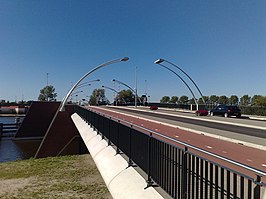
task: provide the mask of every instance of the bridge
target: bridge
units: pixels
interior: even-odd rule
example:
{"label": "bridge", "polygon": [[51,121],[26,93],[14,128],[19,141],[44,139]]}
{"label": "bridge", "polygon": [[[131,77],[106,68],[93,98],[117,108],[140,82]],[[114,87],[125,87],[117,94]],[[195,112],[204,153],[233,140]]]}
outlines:
{"label": "bridge", "polygon": [[[32,137],[36,136],[24,122],[31,124],[33,120],[35,127],[41,127],[37,137],[42,137],[42,142],[35,156],[36,158],[43,157],[61,155],[65,154],[64,150],[76,139],[83,141],[93,158],[111,193],[114,198],[225,198],[246,198],[261,199],[265,198],[265,181],[266,171],[265,162],[266,152],[263,146],[255,144],[248,145],[249,142],[261,142],[265,145],[265,127],[258,125],[245,125],[246,121],[237,121],[238,126],[231,120],[223,121],[219,124],[211,119],[207,121],[203,118],[198,118],[194,120],[185,113],[178,116],[166,111],[158,112],[147,111],[142,117],[131,109],[118,110],[111,107],[107,108],[95,107],[83,107],[67,104],[65,112],[60,113],[52,125],[48,125],[60,103],[43,103],[35,102],[30,108],[15,138],[19,139],[22,134]],[[224,133],[225,127],[238,131],[242,131],[247,134],[238,139],[224,140],[219,133]],[[187,127],[176,126],[183,120],[191,125],[199,125],[202,131],[192,131]],[[213,125],[216,135],[212,136],[206,126],[206,122]],[[40,110],[44,111],[41,119],[35,116],[40,114]],[[169,122],[162,122],[167,120],[163,117],[168,117]],[[159,116],[162,120],[157,122]],[[139,107],[135,110],[142,111]],[[250,138],[254,137],[255,141]]]}
{"label": "bridge", "polygon": [[[146,180],[146,187],[159,186],[173,198],[265,198],[265,170],[258,169],[258,165],[254,163],[247,165],[241,162],[241,158],[237,158],[242,149],[238,148],[236,144],[225,142],[223,147],[234,147],[236,157],[235,159],[213,152],[209,146],[209,150],[205,150],[193,144],[181,141],[177,137],[173,129],[164,127],[160,129],[161,124],[157,124],[155,131],[153,122],[141,121],[137,118],[112,112],[97,108],[90,107],[89,109],[78,107],[74,118],[80,117],[104,140],[115,148],[117,154],[124,153],[127,158],[128,166],[136,165],[142,169],[147,175]],[[261,151],[251,148],[246,148],[248,154],[253,152],[260,157],[261,161],[265,161],[265,151]],[[190,133],[178,130],[181,134]],[[214,138],[209,145],[214,145]],[[203,135],[199,134],[197,140]]]}

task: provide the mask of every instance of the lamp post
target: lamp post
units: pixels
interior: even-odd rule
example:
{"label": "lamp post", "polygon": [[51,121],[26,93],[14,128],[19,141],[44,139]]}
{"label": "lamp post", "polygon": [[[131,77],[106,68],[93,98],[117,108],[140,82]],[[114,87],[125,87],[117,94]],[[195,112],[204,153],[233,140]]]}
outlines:
{"label": "lamp post", "polygon": [[59,107],[59,111],[64,111],[64,107],[69,97],[73,91],[79,84],[82,80],[95,71],[105,66],[115,63],[119,62],[126,61],[130,58],[127,57],[125,57],[123,58],[109,61],[97,66],[87,73],[77,81],[67,94],[64,98],[62,102]]}
{"label": "lamp post", "polygon": [[204,103],[206,106],[206,103],[202,93],[197,85],[193,80],[183,69],[171,62],[163,59],[159,59],[157,60],[153,63],[158,64],[162,64],[160,63],[164,62],[168,63],[177,68],[190,79],[190,80],[196,88],[201,96]]}
{"label": "lamp post", "polygon": [[[53,123],[54,122],[56,117],[57,117],[58,113],[64,111],[64,107],[69,97],[72,93],[73,91],[79,84],[82,80],[95,71],[103,67],[114,63],[128,61],[129,59],[128,57],[124,57],[124,58],[117,59],[106,62],[97,66],[91,70],[79,79],[63,99],[59,106],[59,107],[56,112],[47,130],[47,132],[49,132]],[[42,146],[44,141],[46,138],[47,134],[46,133],[36,153],[35,157],[39,152]]]}
{"label": "lamp post", "polygon": [[135,95],[135,108],[137,103],[136,100],[136,98],[138,98],[141,104],[141,101],[137,94],[137,92],[132,88],[126,84],[122,82],[115,79],[114,79],[111,81],[117,82],[125,86],[131,90]]}
{"label": "lamp post", "polygon": [[168,67],[162,64],[160,64],[162,63],[157,61],[159,60],[155,61],[154,63],[159,65],[167,69],[173,73],[184,83],[191,93],[196,104],[197,108],[198,111],[198,103],[194,94],[192,90],[182,77],[179,75],[174,71]]}
{"label": "lamp post", "polygon": [[71,98],[69,99],[72,99],[72,96],[74,96],[75,94],[76,99],[76,103],[77,105],[77,101],[78,93],[84,92],[82,91],[78,91],[73,93],[70,95]]}
{"label": "lamp post", "polygon": [[72,92],[71,96],[75,95],[75,94],[83,92],[84,91],[78,91],[73,93]]}
{"label": "lamp post", "polygon": [[91,84],[89,83],[93,82],[100,81],[100,79],[95,79],[97,80],[93,80],[82,83],[77,86],[77,88],[83,87],[84,86],[88,86],[86,85],[90,86]]}
{"label": "lamp post", "polygon": [[[106,86],[102,86],[102,88],[105,88],[115,92],[118,96],[119,93],[114,89]],[[124,98],[122,98],[125,104],[126,104],[126,102]]]}

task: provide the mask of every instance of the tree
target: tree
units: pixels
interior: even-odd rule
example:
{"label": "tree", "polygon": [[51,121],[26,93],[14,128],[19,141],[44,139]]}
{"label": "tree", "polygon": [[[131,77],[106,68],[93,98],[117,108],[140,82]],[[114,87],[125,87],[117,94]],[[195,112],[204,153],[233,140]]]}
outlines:
{"label": "tree", "polygon": [[245,95],[240,98],[240,103],[242,106],[246,106],[250,104],[251,102],[251,97],[247,96],[249,95]]}
{"label": "tree", "polygon": [[266,106],[266,96],[258,95],[254,95],[252,98],[252,105],[257,106]]}
{"label": "tree", "polygon": [[[203,98],[202,100],[202,97],[199,98],[198,103],[199,104],[204,104],[204,102],[205,101],[207,104],[209,100],[209,97],[207,96],[203,96]],[[203,101],[203,99],[205,100]]]}
{"label": "tree", "polygon": [[209,102],[215,105],[218,103],[219,97],[215,95],[211,95],[209,99],[211,101]]}
{"label": "tree", "polygon": [[116,97],[115,100],[119,102],[134,102],[135,100],[135,96],[132,91],[128,89],[129,90],[121,90]]}
{"label": "tree", "polygon": [[55,93],[55,88],[51,85],[47,86],[44,87],[44,88],[40,90],[40,93],[38,99],[40,101],[55,101],[57,96],[57,93]]}
{"label": "tree", "polygon": [[224,94],[223,96],[220,96],[218,100],[218,103],[221,104],[228,104],[229,100],[228,101],[228,96],[227,98]]}
{"label": "tree", "polygon": [[239,101],[239,98],[235,95],[231,95],[231,97],[229,99],[229,103],[232,105],[238,105]]}
{"label": "tree", "polygon": [[163,96],[161,100],[160,99],[160,103],[169,103],[170,101],[170,97],[168,96]]}
{"label": "tree", "polygon": [[189,100],[190,99],[186,96],[181,96],[179,99],[179,103],[182,104],[187,104],[187,103]]}
{"label": "tree", "polygon": [[170,102],[171,103],[177,103],[179,98],[176,96],[172,96]]}
{"label": "tree", "polygon": [[188,100],[188,104],[196,104],[195,100],[193,99],[195,98],[192,98]]}
{"label": "tree", "polygon": [[90,95],[89,104],[91,105],[95,105],[108,104],[109,102],[110,101],[106,98],[105,94],[105,90],[103,89],[94,89],[91,96]]}

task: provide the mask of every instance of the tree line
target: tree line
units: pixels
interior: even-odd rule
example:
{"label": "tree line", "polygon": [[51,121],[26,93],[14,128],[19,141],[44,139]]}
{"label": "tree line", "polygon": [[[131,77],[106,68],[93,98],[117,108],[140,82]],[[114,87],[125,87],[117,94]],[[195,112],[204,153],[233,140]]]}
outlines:
{"label": "tree line", "polygon": [[[251,96],[247,95],[244,95],[239,98],[237,95],[226,96],[224,95],[219,96],[215,95],[210,95],[212,96],[203,96],[204,99],[200,98],[197,101],[198,104],[204,104],[204,100],[205,102],[208,104],[212,104],[214,105],[221,104],[236,105],[245,106],[266,106],[266,96],[258,95]],[[175,96],[170,97],[168,96],[164,96],[160,99],[160,103],[168,103],[187,104],[195,104],[195,103],[194,99],[189,99],[189,97],[184,95],[179,97]]]}
{"label": "tree line", "polygon": [[[198,104],[204,104],[204,101],[208,104],[214,105],[221,104],[235,105],[244,106],[266,106],[266,96],[260,95],[256,95],[250,96],[246,94],[240,97],[240,99],[237,95],[225,96],[226,95],[216,96],[218,95],[203,96],[204,100],[201,98],[200,97],[197,101]],[[88,100],[88,104],[92,105],[107,104],[111,102],[106,98],[105,93],[105,89],[94,89],[91,95]],[[160,103],[186,104],[195,104],[195,100],[185,95],[179,97],[177,96],[164,96],[160,99]],[[129,90],[122,90],[118,93],[114,99],[115,103],[122,104],[135,102],[135,95],[132,91],[128,89]],[[55,89],[53,86],[49,85],[40,90],[40,94],[39,95],[38,100],[43,101],[55,101],[56,99],[57,93],[55,93]],[[138,95],[138,101],[143,102],[147,102],[147,96],[143,95],[140,98]]]}

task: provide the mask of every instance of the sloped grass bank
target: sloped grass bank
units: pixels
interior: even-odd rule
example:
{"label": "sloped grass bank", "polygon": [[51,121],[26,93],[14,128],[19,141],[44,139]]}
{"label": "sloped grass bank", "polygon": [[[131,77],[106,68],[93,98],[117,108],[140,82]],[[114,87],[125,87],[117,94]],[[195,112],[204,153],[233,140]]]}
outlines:
{"label": "sloped grass bank", "polygon": [[54,157],[39,159],[33,159],[18,161],[4,163],[0,163],[0,198],[87,198],[96,199],[103,198],[112,198],[101,176],[90,155],[84,155],[64,156],[58,157]]}

